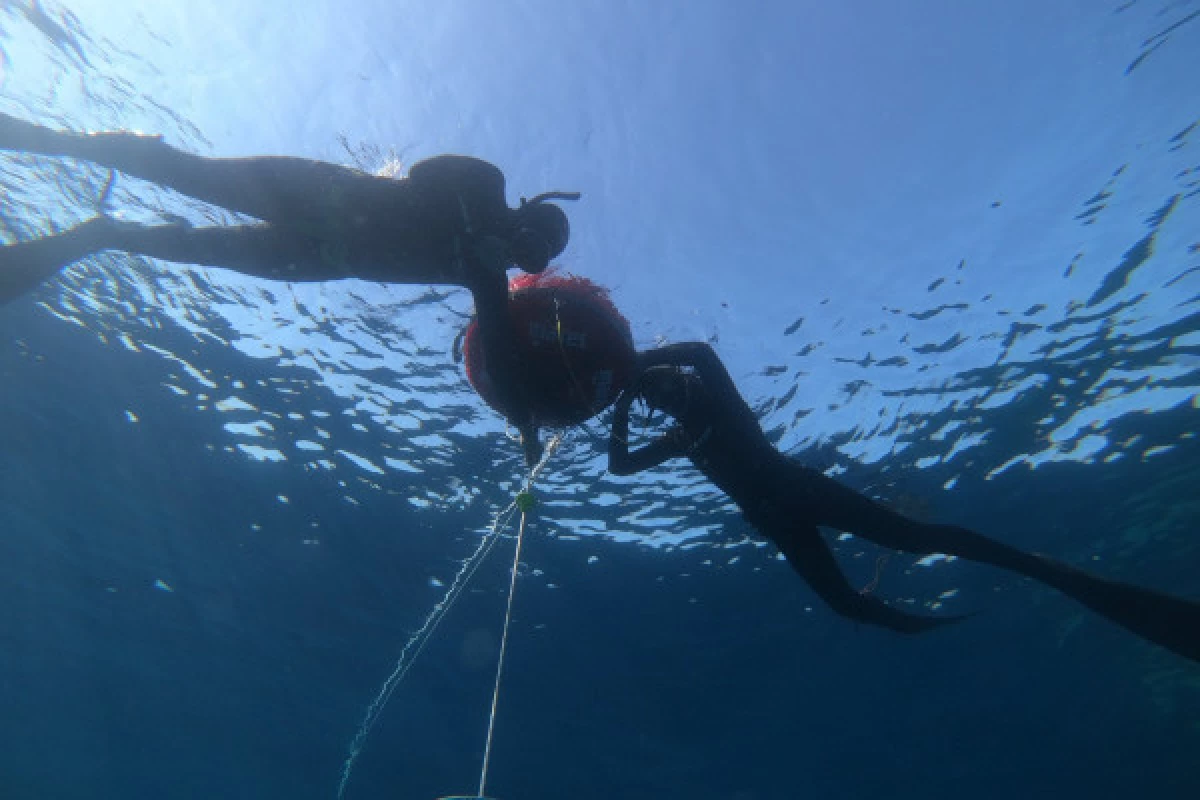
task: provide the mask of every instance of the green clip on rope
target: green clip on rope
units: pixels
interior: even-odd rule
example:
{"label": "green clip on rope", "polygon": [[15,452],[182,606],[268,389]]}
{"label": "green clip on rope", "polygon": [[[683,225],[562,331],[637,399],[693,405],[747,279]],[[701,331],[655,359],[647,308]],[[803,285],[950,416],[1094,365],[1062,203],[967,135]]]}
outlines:
{"label": "green clip on rope", "polygon": [[530,492],[526,490],[523,490],[515,496],[515,502],[517,507],[523,515],[530,513],[536,507],[537,503],[536,497]]}

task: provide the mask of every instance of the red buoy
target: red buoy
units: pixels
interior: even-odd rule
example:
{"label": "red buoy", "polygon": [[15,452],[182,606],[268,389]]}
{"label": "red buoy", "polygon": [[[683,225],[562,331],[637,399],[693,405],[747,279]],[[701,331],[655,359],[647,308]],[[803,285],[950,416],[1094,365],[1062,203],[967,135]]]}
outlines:
{"label": "red buoy", "polygon": [[[509,281],[509,310],[516,333],[516,345],[534,424],[540,427],[565,427],[581,423],[609,406],[629,383],[633,375],[635,355],[629,323],[616,309],[605,289],[584,278],[548,270],[537,275],[521,274]],[[468,381],[486,403],[502,413],[493,384],[487,372],[477,321],[472,319],[464,334],[463,353]]]}

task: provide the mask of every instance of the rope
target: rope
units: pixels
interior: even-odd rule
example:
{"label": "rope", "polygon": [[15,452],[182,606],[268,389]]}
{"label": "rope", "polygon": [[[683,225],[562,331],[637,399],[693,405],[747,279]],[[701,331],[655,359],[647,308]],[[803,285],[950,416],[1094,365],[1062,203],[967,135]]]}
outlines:
{"label": "rope", "polygon": [[557,449],[564,438],[562,433],[556,433],[548,442],[542,457],[530,473],[521,492],[520,491],[512,503],[521,509],[521,516],[510,577],[510,581],[493,693],[481,769],[478,797],[484,797],[490,761],[499,696],[507,649],[516,584],[528,511],[533,501],[530,493],[534,480]]}
{"label": "rope", "polygon": [[[343,799],[353,769],[369,735],[399,684],[409,671],[450,608],[461,594],[475,573],[500,539],[500,531],[504,529],[520,506],[519,495],[496,515],[489,530],[475,550],[463,563],[441,601],[434,605],[424,622],[404,646],[393,669],[368,707],[359,728],[351,742],[342,769],[337,791],[338,800]],[[486,774],[494,721],[501,670],[504,658],[516,576],[516,560],[514,562],[496,682],[483,769],[480,794]],[[562,433],[557,433],[548,441],[542,457],[526,478],[523,493],[527,493],[564,438]],[[516,558],[519,558],[526,517],[526,512],[522,508]]]}
{"label": "rope", "polygon": [[480,542],[476,549],[463,563],[442,600],[435,604],[421,626],[410,638],[403,648],[391,672],[368,707],[358,730],[350,743],[339,781],[336,797],[343,798],[353,769],[369,735],[398,685],[407,674],[445,616],[466,587],[472,577],[499,540],[499,531],[506,525],[516,507],[515,501],[497,515],[489,532]]}
{"label": "rope", "polygon": [[495,722],[503,669],[505,661],[518,570],[527,516],[526,511],[522,511],[510,580],[510,584],[494,687],[480,778],[478,796],[484,797],[492,745]]}

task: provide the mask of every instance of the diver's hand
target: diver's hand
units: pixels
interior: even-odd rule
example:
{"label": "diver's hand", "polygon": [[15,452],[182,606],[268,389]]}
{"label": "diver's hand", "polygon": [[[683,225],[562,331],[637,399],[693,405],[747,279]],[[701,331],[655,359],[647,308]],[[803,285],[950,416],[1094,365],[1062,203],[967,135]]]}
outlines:
{"label": "diver's hand", "polygon": [[544,452],[543,447],[538,435],[536,428],[530,426],[520,431],[520,436],[525,458],[526,466],[531,469],[537,465],[540,461]]}

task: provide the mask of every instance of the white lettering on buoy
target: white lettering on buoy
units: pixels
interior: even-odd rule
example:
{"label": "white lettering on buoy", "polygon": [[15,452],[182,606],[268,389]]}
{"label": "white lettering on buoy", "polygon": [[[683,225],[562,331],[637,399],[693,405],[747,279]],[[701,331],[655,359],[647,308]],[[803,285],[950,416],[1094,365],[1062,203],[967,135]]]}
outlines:
{"label": "white lettering on buoy", "polygon": [[[560,340],[559,328],[555,325],[535,321],[529,323],[529,332],[530,338],[534,344],[558,344]],[[565,347],[581,350],[585,350],[587,337],[585,333],[578,331],[563,330],[561,334],[561,344]]]}

